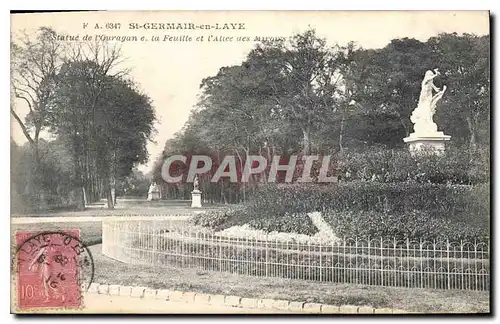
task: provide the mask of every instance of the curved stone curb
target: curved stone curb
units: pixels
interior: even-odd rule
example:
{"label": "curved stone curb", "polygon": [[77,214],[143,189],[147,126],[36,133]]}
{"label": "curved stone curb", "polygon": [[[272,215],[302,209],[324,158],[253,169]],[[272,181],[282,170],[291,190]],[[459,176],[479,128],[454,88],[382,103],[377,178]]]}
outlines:
{"label": "curved stone curb", "polygon": [[219,306],[246,308],[274,309],[278,314],[280,310],[285,311],[294,311],[313,314],[406,314],[413,313],[408,311],[386,308],[373,308],[364,306],[344,305],[339,306],[326,304],[301,302],[282,300],[239,297],[241,296],[187,292],[164,289],[153,289],[145,287],[138,287],[92,283],[88,291],[91,294],[101,294],[115,296],[127,296],[135,298],[153,299],[180,302]]}

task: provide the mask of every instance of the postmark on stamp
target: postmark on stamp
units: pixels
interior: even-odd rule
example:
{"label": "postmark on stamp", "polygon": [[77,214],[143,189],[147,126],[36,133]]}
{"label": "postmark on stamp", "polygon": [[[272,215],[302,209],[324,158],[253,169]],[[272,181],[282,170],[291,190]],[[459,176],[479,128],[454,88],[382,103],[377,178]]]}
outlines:
{"label": "postmark on stamp", "polygon": [[78,308],[83,306],[82,293],[88,289],[92,281],[94,273],[94,265],[92,256],[89,249],[79,240],[79,230],[58,231],[37,233],[27,232],[16,232],[15,236],[17,245],[14,262],[14,273],[16,277],[17,288],[15,292],[17,299],[17,306],[22,310],[36,308]]}

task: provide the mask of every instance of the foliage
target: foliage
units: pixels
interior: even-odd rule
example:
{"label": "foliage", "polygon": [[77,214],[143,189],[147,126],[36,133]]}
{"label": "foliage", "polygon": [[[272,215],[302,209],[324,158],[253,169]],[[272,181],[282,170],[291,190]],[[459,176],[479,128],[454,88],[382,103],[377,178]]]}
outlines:
{"label": "foliage", "polygon": [[[214,212],[205,218],[201,215],[198,224],[209,227],[224,228],[247,223],[255,228],[270,231],[280,231],[302,233],[311,235],[317,232],[306,213],[316,211],[334,215],[338,213],[344,218],[337,220],[345,225],[334,224],[343,233],[352,233],[357,226],[361,226],[360,233],[390,233],[395,236],[399,225],[381,231],[376,225],[380,217],[388,217],[386,222],[394,223],[394,219],[408,223],[409,229],[400,228],[399,236],[403,233],[425,234],[426,230],[418,230],[419,222],[423,229],[433,225],[434,230],[429,229],[430,236],[437,235],[441,229],[444,233],[455,233],[463,236],[466,231],[472,231],[470,235],[479,228],[486,232],[489,227],[489,183],[474,186],[429,184],[425,183],[385,183],[360,181],[335,185],[302,184],[298,185],[277,185],[273,184],[263,185],[248,202],[229,212]],[[360,215],[359,223],[348,224],[348,217],[356,217]]]}
{"label": "foliage", "polygon": [[[283,41],[258,43],[241,64],[221,68],[216,75],[205,78],[202,82],[200,101],[183,129],[165,144],[164,158],[173,152],[195,152],[208,149],[216,155],[238,155],[258,154],[266,156],[296,154],[300,151],[326,155],[348,152],[345,171],[349,171],[351,180],[372,180],[373,176],[382,182],[412,181],[422,183],[476,184],[488,181],[488,166],[490,109],[489,98],[489,36],[441,34],[424,42],[410,38],[394,39],[382,49],[363,49],[352,43],[342,47],[337,45],[330,46],[311,29]],[[409,116],[416,107],[425,70],[439,68],[441,74],[435,81],[437,86],[447,85],[448,89],[438,107],[434,121],[452,137],[451,144],[458,149],[446,153],[447,158],[421,161],[412,160],[407,153],[380,153],[378,147],[389,150],[398,150],[405,146],[402,139],[414,130]],[[248,200],[254,189],[245,187],[232,187],[219,184],[206,194],[213,200],[236,202]],[[154,173],[158,174],[162,163],[157,163]],[[367,157],[352,153],[362,151]]]}
{"label": "foliage", "polygon": [[448,184],[457,184],[472,185],[489,181],[489,156],[487,151],[471,151],[466,147],[448,148],[443,155],[425,154],[411,156],[407,149],[391,150],[373,148],[367,151],[359,152],[346,152],[339,172],[339,178],[344,181],[412,182],[421,183]]}
{"label": "foliage", "polygon": [[[27,143],[21,147],[11,142],[11,165],[13,166],[11,170],[11,196],[12,200],[11,207],[13,212],[20,213],[32,212],[40,210],[53,210],[59,208],[72,208],[76,206],[76,202],[73,195],[74,185],[67,179],[71,179],[71,156],[64,144],[60,141],[52,141],[48,142],[42,139],[39,143],[40,156],[42,157],[40,165],[36,168],[32,157],[32,147]],[[30,180],[35,172],[39,172],[39,185],[37,189],[37,196],[29,191]]]}
{"label": "foliage", "polygon": [[191,219],[193,224],[211,228],[218,231],[234,226],[249,224],[252,228],[269,232],[286,232],[304,234],[315,234],[317,230],[309,218],[305,213],[295,214],[286,213],[273,215],[271,218],[268,214],[261,215],[253,213],[256,211],[251,206],[244,204],[220,210],[216,210],[198,214]]}
{"label": "foliage", "polygon": [[474,147],[478,145],[486,146],[490,145],[490,40],[490,36],[479,36],[468,34],[459,35],[453,34],[442,34],[437,37],[430,38],[427,43],[431,51],[437,54],[435,64],[439,67],[442,74],[440,78],[442,84],[448,85],[450,89],[443,97],[442,107],[438,109],[436,119],[441,127],[454,136],[453,140]]}
{"label": "foliage", "polygon": [[[33,36],[14,37],[11,45],[12,55],[11,102],[11,113],[21,128],[31,147],[31,157],[24,156],[33,161],[28,174],[26,187],[31,200],[44,204],[55,205],[52,195],[59,201],[70,199],[66,190],[56,192],[49,188],[71,187],[71,191],[76,197],[78,208],[84,208],[84,191],[88,201],[95,201],[107,195],[109,208],[113,208],[112,192],[117,182],[130,174],[134,165],[148,161],[146,145],[153,135],[155,116],[151,101],[132,80],[125,78],[125,71],[116,68],[121,58],[120,49],[100,41],[66,43],[58,41],[54,30],[42,26]],[[40,135],[41,131],[47,131],[56,138],[55,143],[67,145],[65,172],[59,172],[51,179],[42,176],[49,170],[43,165],[58,164],[42,152]],[[26,104],[29,112],[24,119],[16,113],[17,103]]]}
{"label": "foliage", "polygon": [[[284,212],[298,213],[315,211],[338,210],[392,212],[403,213],[415,210],[426,211],[434,215],[442,215],[452,219],[466,212],[470,207],[470,201],[477,192],[481,195],[485,195],[487,191],[483,187],[473,186],[408,183],[384,183],[359,181],[361,182],[341,183],[334,185],[301,184],[283,185],[270,185],[262,186],[260,191],[252,197],[251,205],[260,212],[270,209],[268,214]],[[488,196],[483,196],[481,201],[483,205],[488,202]]]}
{"label": "foliage", "polygon": [[[55,40],[55,31],[49,28],[41,27],[36,32],[32,38],[25,34],[14,42],[11,42],[11,81],[10,86],[11,92],[10,113],[21,129],[30,146],[34,169],[30,177],[26,188],[32,199],[40,200],[41,180],[41,159],[39,150],[40,134],[48,125],[49,108],[54,95],[55,79],[62,61],[61,55],[65,46]],[[24,119],[20,116],[16,107],[19,103],[28,107],[28,113]]]}
{"label": "foliage", "polygon": [[432,216],[428,213],[419,211],[412,211],[404,214],[372,211],[334,211],[332,210],[327,212],[324,218],[332,227],[335,233],[340,236],[364,238],[395,238],[398,240],[426,240],[431,241],[436,240],[467,241],[472,242],[486,240],[489,236],[489,228],[483,227],[444,218],[440,218]]}
{"label": "foliage", "polygon": [[[235,225],[240,225],[238,221],[240,218],[244,219],[243,215],[245,211],[244,208],[238,207],[233,208],[229,208],[222,210],[210,210],[204,213],[199,213],[191,218],[191,222],[196,225],[210,228],[216,231],[220,231]],[[243,220],[243,224],[249,220]]]}
{"label": "foliage", "polygon": [[[12,71],[11,86],[12,94],[14,98],[18,99],[28,106],[29,111],[25,121],[23,122],[14,109],[13,105],[11,105],[11,113],[18,123],[30,144],[36,148],[41,130],[48,126],[47,120],[49,107],[54,94],[54,88],[56,76],[60,68],[62,61],[62,54],[64,45],[56,40],[56,35],[55,31],[49,28],[43,27],[38,29],[33,38],[25,34],[16,42],[11,42],[11,67]],[[31,134],[29,130],[34,130]]]}
{"label": "foliage", "polygon": [[117,190],[116,194],[120,196],[133,197],[142,197],[146,195],[149,189],[150,183],[151,185],[151,180],[140,171],[136,168],[134,168],[129,176],[122,179],[117,182]]}
{"label": "foliage", "polygon": [[[105,66],[101,66],[92,61],[74,61],[63,66],[58,76],[56,92],[56,100],[51,113],[51,131],[65,140],[71,149],[74,165],[74,179],[83,179],[82,185],[94,200],[104,194],[109,196],[109,191],[115,184],[116,178],[120,179],[130,174],[134,165],[145,162],[147,158],[146,145],[153,131],[153,124],[155,116],[150,99],[139,91],[131,81],[115,76],[108,75]],[[99,78],[100,84],[95,84],[94,78]],[[99,191],[102,186],[105,192]]]}
{"label": "foliage", "polygon": [[[269,218],[267,214],[254,216],[248,223],[252,228],[269,232],[275,231],[280,232],[296,233],[300,234],[313,235],[317,233],[318,229],[314,225],[309,217],[306,213],[299,213],[295,214],[287,212],[286,213],[273,216]],[[252,211],[250,206],[248,212]]]}

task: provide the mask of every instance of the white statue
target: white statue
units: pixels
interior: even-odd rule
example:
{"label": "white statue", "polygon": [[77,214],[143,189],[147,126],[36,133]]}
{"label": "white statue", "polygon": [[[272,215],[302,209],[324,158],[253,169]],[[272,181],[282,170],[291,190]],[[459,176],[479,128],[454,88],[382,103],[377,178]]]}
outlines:
{"label": "white statue", "polygon": [[159,186],[155,183],[157,182],[153,182],[150,186],[148,191],[148,195],[147,199],[148,201],[161,199],[160,198],[160,191]]}
{"label": "white statue", "polygon": [[199,179],[197,174],[196,173],[193,183],[193,191],[199,191]]}
{"label": "white statue", "polygon": [[191,192],[192,196],[192,200],[191,207],[193,207],[197,208],[202,207],[201,202],[201,196],[202,192],[199,189],[199,179],[197,174],[196,173],[193,183],[193,191]]}
{"label": "white statue", "polygon": [[[413,112],[410,118],[414,126],[414,133],[419,134],[437,133],[437,125],[433,122],[433,117],[435,113],[437,103],[442,97],[447,88],[444,85],[442,90],[434,85],[433,80],[436,77],[440,74],[437,68],[433,71],[428,70],[425,74],[421,87],[421,91],[417,108]],[[437,92],[433,96],[433,90]]]}

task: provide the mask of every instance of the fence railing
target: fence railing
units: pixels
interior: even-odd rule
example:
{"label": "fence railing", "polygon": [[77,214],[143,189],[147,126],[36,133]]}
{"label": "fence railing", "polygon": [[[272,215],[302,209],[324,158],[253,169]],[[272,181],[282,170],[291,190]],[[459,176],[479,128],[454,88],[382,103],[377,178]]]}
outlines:
{"label": "fence railing", "polygon": [[236,273],[244,275],[310,280],[328,282],[398,287],[444,289],[489,290],[490,284],[490,250],[488,242],[419,241],[384,239],[380,238],[367,240],[347,238],[326,244],[268,240],[266,236],[255,238],[239,238],[223,237],[207,231],[184,228],[185,224],[172,221],[137,221],[103,220],[103,238],[102,253],[121,262],[182,267]]}

